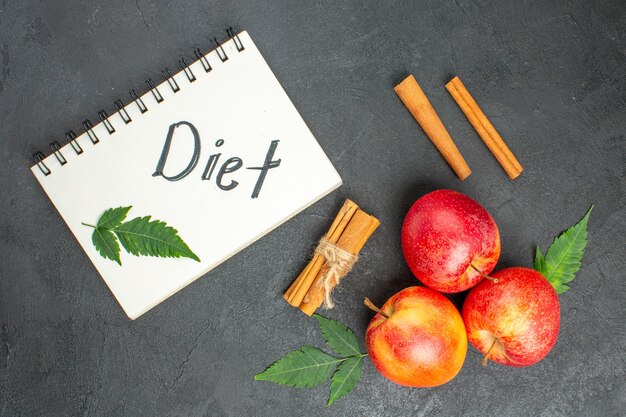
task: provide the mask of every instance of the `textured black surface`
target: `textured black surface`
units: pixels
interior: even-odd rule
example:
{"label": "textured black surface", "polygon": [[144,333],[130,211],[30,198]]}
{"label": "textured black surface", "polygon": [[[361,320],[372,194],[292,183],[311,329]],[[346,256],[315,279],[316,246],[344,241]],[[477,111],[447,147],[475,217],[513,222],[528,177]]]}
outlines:
{"label": "textured black surface", "polygon": [[[626,407],[625,244],[626,10],[624,0],[530,1],[457,0],[453,1],[335,2],[186,1],[0,0],[0,210],[0,416],[309,416],[524,415],[565,416],[622,415]],[[103,107],[112,112],[114,98],[127,99],[128,89],[142,87],[145,77],[159,78],[162,67],[174,67],[180,55],[190,58],[194,46],[210,47],[209,39],[233,23],[248,31],[344,179],[343,187],[136,321],[129,322],[29,171],[32,152],[55,140]],[[435,389],[409,390],[386,381],[366,360],[362,382],[352,394],[326,409],[328,385],[302,391],[254,381],[251,377],[283,354],[303,344],[322,344],[317,324],[283,302],[281,294],[304,265],[313,243],[324,231],[344,198],[351,197],[383,223],[366,247],[358,264],[336,293],[337,308],[326,314],[355,328],[361,341],[371,313],[360,304],[365,295],[380,304],[401,288],[416,284],[403,260],[398,239],[403,216],[413,200],[430,190],[446,186],[466,193],[488,208],[501,228],[503,252],[499,266],[530,266],[535,245],[547,248],[553,236],[579,219],[591,203],[597,204],[590,221],[589,245],[582,268],[570,291],[560,297],[563,320],[559,340],[547,359],[530,368],[480,367],[480,354],[470,347],[463,370],[451,383]],[[415,74],[474,172],[464,183],[457,180],[394,94],[392,86],[405,71]],[[452,74],[458,74],[526,168],[518,180],[510,182],[443,87]]]}

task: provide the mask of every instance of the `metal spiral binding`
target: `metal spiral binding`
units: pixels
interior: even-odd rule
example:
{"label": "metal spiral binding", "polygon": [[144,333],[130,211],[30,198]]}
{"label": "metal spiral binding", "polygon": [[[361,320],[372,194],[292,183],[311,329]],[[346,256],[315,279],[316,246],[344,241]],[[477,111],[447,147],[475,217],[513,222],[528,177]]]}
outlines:
{"label": "metal spiral binding", "polygon": [[212,67],[209,62],[205,55],[203,54],[199,48],[198,47],[195,51],[194,49],[194,54],[196,57],[201,63],[204,69],[207,73],[211,71]]}
{"label": "metal spiral binding", "polygon": [[168,84],[174,93],[177,93],[181,89],[176,81],[172,76],[168,68],[164,68],[166,69],[162,70],[162,74],[166,77],[166,80]]}
{"label": "metal spiral binding", "polygon": [[33,156],[37,165],[44,175],[47,176],[51,174],[51,173],[50,169],[46,166],[43,160],[45,156],[42,152],[38,151],[33,154]]}
{"label": "metal spiral binding", "polygon": [[157,87],[152,79],[149,78],[145,81],[148,86],[153,96],[157,102],[157,103],[161,103],[164,99],[162,95],[160,93]]}
{"label": "metal spiral binding", "polygon": [[93,130],[93,125],[88,118],[83,121],[83,127],[85,131],[88,135],[91,141],[94,145],[98,143],[99,143],[99,139]]}
{"label": "metal spiral binding", "polygon": [[213,41],[216,47],[215,50],[219,57],[222,62],[226,62],[228,59],[228,57],[224,50],[222,46],[214,36]]}
{"label": "metal spiral binding", "polygon": [[139,108],[139,109],[142,114],[148,111],[148,109],[143,101],[137,94],[135,90],[136,89],[131,89],[129,93]]}
{"label": "metal spiral binding", "polygon": [[108,115],[106,111],[101,109],[98,113],[98,114],[102,122],[107,130],[109,134],[111,134],[115,133],[115,129],[111,123],[108,119]]}
{"label": "metal spiral binding", "polygon": [[78,155],[82,154],[83,150],[79,143],[76,140],[77,136],[73,130],[69,130],[65,135],[68,142],[76,153]]}
{"label": "metal spiral binding", "polygon": [[195,81],[196,79],[195,75],[186,63],[184,57],[179,60],[179,65],[181,69],[185,74],[190,83]]}
{"label": "metal spiral binding", "polygon": [[118,111],[118,113],[126,125],[133,121],[132,120],[132,119],[126,110],[121,100],[119,99],[118,99],[113,102],[115,106]]}
{"label": "metal spiral binding", "polygon": [[50,147],[54,155],[61,165],[65,165],[67,162],[66,158],[63,155],[61,151],[60,152],[61,147],[58,141],[54,141],[50,143]]}
{"label": "metal spiral binding", "polygon": [[[100,140],[94,130],[94,125],[86,118],[82,123],[83,128],[93,145],[99,144]],[[77,140],[77,135],[72,129],[65,133],[67,142],[68,142],[78,156],[84,152]],[[145,83],[158,105],[165,100],[153,79],[148,78]],[[36,164],[43,174],[48,177],[52,172],[43,161],[46,157],[44,153],[37,151],[33,155]],[[170,88],[175,94],[182,89],[167,67],[161,71]],[[213,69],[206,55],[202,53],[201,49],[195,48],[194,53],[196,60],[200,62],[206,73],[210,73]],[[61,146],[58,141],[52,141],[50,145],[51,151],[61,166],[66,164],[67,160],[61,151]],[[198,80],[183,56],[177,63],[190,83]],[[121,100],[117,99],[114,103],[115,108],[126,125],[133,121]],[[98,114],[99,118],[109,134],[113,135],[116,131],[105,110],[99,110]],[[232,39],[238,52],[244,51],[245,47],[233,28],[229,27],[226,31],[229,40]],[[212,41],[215,51],[221,62],[226,62],[229,58],[221,43],[214,37]],[[142,114],[148,111],[147,106],[134,88],[129,92],[132,99],[137,105]]]}
{"label": "metal spiral binding", "polygon": [[246,49],[245,48],[238,35],[234,31],[232,27],[229,27],[226,31],[229,38],[232,38],[239,53]]}

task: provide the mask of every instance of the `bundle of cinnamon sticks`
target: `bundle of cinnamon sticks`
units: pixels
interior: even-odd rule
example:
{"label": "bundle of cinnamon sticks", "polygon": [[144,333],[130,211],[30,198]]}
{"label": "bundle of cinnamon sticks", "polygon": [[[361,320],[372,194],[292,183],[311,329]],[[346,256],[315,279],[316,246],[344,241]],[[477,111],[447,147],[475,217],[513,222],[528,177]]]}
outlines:
{"label": "bundle of cinnamon sticks", "polygon": [[330,297],[330,292],[349,271],[356,260],[361,249],[380,223],[377,219],[361,210],[357,204],[348,199],[343,205],[328,231],[322,239],[313,257],[309,263],[285,293],[284,297],[287,302],[310,316],[324,303],[332,308],[332,301]]}

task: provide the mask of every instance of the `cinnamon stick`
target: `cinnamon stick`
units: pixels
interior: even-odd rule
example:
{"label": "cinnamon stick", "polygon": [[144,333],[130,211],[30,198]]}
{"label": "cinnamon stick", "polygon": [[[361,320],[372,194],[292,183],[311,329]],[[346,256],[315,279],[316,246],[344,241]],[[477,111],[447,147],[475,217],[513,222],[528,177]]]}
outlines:
{"label": "cinnamon stick", "polygon": [[446,88],[468,119],[478,134],[498,161],[509,177],[510,179],[514,179],[524,170],[519,162],[470,94],[457,75],[451,81],[446,84]]}
{"label": "cinnamon stick", "polygon": [[463,180],[471,174],[471,170],[462,156],[430,102],[413,76],[414,75],[410,75],[399,84],[394,87],[394,90],[427,135],[460,179]]}
{"label": "cinnamon stick", "polygon": [[[380,223],[377,219],[361,210],[352,200],[346,200],[325,236],[326,241],[353,255],[357,255]],[[327,273],[329,268],[328,259],[316,252],[312,259],[283,296],[289,304],[297,307],[308,315],[313,314],[321,305],[325,298],[326,284],[330,282],[331,288],[339,281],[333,280],[329,282]]]}

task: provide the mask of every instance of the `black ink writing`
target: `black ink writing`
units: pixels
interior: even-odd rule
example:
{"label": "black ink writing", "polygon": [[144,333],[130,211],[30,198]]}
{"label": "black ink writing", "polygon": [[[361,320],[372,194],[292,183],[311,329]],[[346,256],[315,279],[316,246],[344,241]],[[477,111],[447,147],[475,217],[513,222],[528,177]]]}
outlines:
{"label": "black ink writing", "polygon": [[266,156],[263,166],[259,167],[249,167],[246,169],[255,170],[260,170],[259,176],[251,196],[253,199],[258,197],[260,193],[262,186],[267,174],[268,170],[278,167],[281,163],[281,159],[276,160],[272,160],[275,151],[278,145],[279,140],[273,140],[271,143]]}
{"label": "black ink writing", "polygon": [[[188,176],[195,168],[199,160],[201,152],[201,140],[197,129],[191,122],[181,121],[170,125],[163,148],[154,173],[153,177],[162,177],[168,181],[178,181]],[[225,178],[242,168],[244,164],[242,158],[236,156],[230,157],[220,164],[223,152],[217,152],[210,155],[201,176],[201,180],[211,181],[216,170],[215,182],[219,190],[230,191],[236,188],[240,183],[235,175],[231,178]],[[174,139],[177,127],[185,126],[191,131],[194,141],[194,148],[189,163],[182,171],[175,175],[164,175],[164,170]],[[282,159],[273,159],[280,140],[272,140],[267,151],[264,162],[261,166],[255,166],[247,167],[248,170],[255,170],[259,171],[254,188],[251,195],[252,200],[258,198],[270,169],[279,167]],[[225,144],[225,139],[218,139],[215,143],[216,149]]]}
{"label": "black ink writing", "polygon": [[243,164],[242,160],[237,157],[232,157],[227,160],[221,167],[217,175],[216,179],[216,183],[219,188],[226,191],[229,191],[233,189],[239,184],[237,181],[233,180],[227,185],[222,184],[222,180],[224,175],[228,173],[231,173],[241,168]]}
{"label": "black ink writing", "polygon": [[[218,153],[210,156],[208,160],[204,171],[202,175],[202,180],[210,180],[213,172],[216,166],[220,156],[223,154]],[[216,147],[221,147],[224,143],[224,139],[219,139],[215,144]]]}
{"label": "black ink writing", "polygon": [[[170,125],[164,146],[155,171],[152,175],[153,177],[160,176],[169,181],[177,181],[186,177],[195,167],[198,162],[200,155],[200,137],[198,132],[194,125],[186,121],[182,121],[177,123]],[[183,125],[188,127],[192,132],[194,140],[194,151],[190,161],[186,168],[178,174],[173,176],[166,176],[163,172],[167,159],[176,128]]]}

